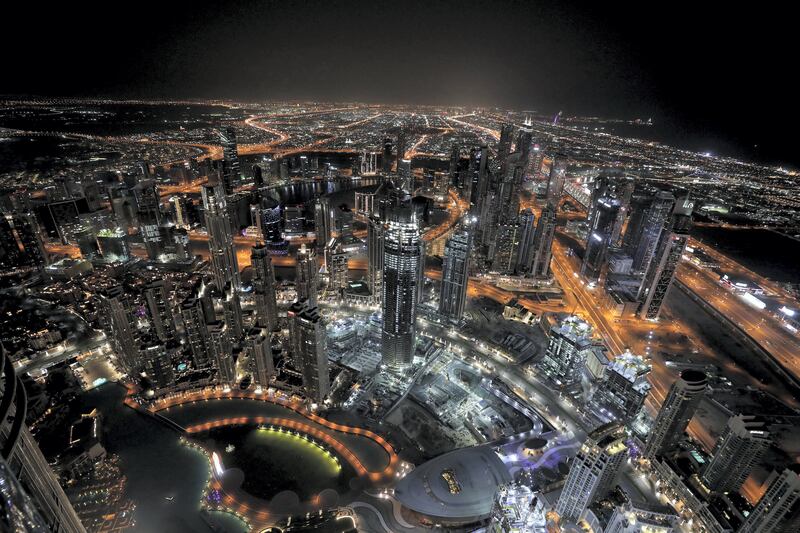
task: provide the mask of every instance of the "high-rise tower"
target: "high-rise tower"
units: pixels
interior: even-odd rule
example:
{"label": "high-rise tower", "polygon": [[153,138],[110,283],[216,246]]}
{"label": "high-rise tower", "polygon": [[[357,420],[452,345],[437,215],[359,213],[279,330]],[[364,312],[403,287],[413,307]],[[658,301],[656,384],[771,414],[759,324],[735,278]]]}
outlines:
{"label": "high-rise tower", "polygon": [[800,466],[793,464],[770,482],[767,490],[740,528],[737,533],[791,533],[800,531]]}
{"label": "high-rise tower", "polygon": [[469,277],[469,267],[471,247],[471,236],[468,231],[463,230],[454,234],[446,243],[443,261],[441,290],[439,306],[439,313],[445,318],[457,324],[461,321],[465,307]]}
{"label": "high-rise tower", "polygon": [[233,243],[231,226],[227,211],[225,193],[219,185],[204,185],[201,190],[205,216],[205,223],[209,238],[208,242],[211,259],[212,271],[216,287],[222,288],[229,283],[238,290],[240,283],[238,263]]}
{"label": "high-rise tower", "polygon": [[255,296],[257,324],[271,332],[277,328],[277,309],[274,271],[269,251],[265,245],[258,245],[251,248],[251,263],[253,270],[253,287]]}
{"label": "high-rise tower", "polygon": [[317,302],[318,276],[319,267],[316,255],[314,251],[308,248],[303,244],[297,254],[296,275],[295,283],[298,300],[307,300],[311,306],[316,306]]}
{"label": "high-rise tower", "polygon": [[734,492],[739,490],[753,469],[757,466],[770,444],[769,434],[763,421],[753,416],[745,416],[740,414],[729,419],[725,429],[717,441],[713,455],[702,475],[703,482],[711,489],[719,493]]}
{"label": "high-rise tower", "polygon": [[661,406],[652,428],[644,449],[644,456],[651,459],[669,450],[678,439],[682,437],[686,429],[706,391],[707,381],[707,375],[699,370],[687,369],[681,372],[680,376],[671,387],[667,396]]}

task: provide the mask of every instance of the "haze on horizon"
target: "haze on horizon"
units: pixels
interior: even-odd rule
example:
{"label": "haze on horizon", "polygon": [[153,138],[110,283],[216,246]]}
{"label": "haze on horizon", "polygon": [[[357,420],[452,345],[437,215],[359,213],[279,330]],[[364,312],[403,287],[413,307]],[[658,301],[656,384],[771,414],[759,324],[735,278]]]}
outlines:
{"label": "haze on horizon", "polygon": [[800,117],[786,75],[785,52],[791,50],[790,18],[774,11],[722,9],[678,1],[644,10],[641,4],[497,1],[385,2],[300,0],[231,2],[219,5],[190,2],[152,2],[147,0],[111,8],[106,2],[63,3],[44,8],[32,3],[6,7],[8,24],[0,40],[5,48],[6,74],[0,78],[0,94],[138,98],[205,98],[259,101],[278,99],[450,105],[476,105],[630,119],[651,117],[668,138],[694,148],[766,162],[800,166],[800,156],[785,129]]}

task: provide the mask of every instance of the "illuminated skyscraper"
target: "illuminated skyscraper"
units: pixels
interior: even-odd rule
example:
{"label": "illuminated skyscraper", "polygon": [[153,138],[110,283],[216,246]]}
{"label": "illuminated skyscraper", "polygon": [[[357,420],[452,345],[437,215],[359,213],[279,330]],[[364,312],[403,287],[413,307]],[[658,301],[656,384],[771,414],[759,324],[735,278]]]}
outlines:
{"label": "illuminated skyscraper", "polygon": [[[0,518],[0,529],[23,533],[85,533],[85,530],[51,468],[25,424],[27,401],[24,384],[15,374],[13,365],[0,343],[0,367],[2,371],[0,382],[0,451],[3,461],[0,465],[0,493],[3,497],[2,512]],[[11,488],[6,473],[10,474],[25,489],[27,497],[19,501],[9,499],[5,496]],[[34,517],[31,506],[38,510],[38,517]],[[9,522],[15,525],[12,530]],[[43,526],[36,518],[44,522]]]}
{"label": "illuminated skyscraper", "polygon": [[137,206],[137,216],[139,231],[143,239],[148,256],[151,260],[157,258],[161,252],[161,234],[159,228],[161,224],[160,197],[155,181],[150,180],[139,182],[132,188]]}
{"label": "illuminated skyscraper", "polygon": [[220,384],[233,385],[236,380],[235,364],[233,356],[233,352],[226,326],[222,321],[214,321],[207,324],[208,338],[208,348],[210,353],[210,357],[217,371],[217,379]]}
{"label": "illuminated skyscraper", "polygon": [[270,332],[266,328],[254,327],[248,333],[245,339],[245,346],[251,367],[254,382],[259,386],[264,389],[269,387],[271,379],[275,376],[275,371],[270,339]]}
{"label": "illuminated skyscraper", "polygon": [[549,204],[543,208],[536,228],[533,239],[531,264],[529,272],[532,277],[545,279],[550,277],[551,272],[550,268],[552,255],[552,246],[556,225],[556,209],[554,205]]}
{"label": "illuminated skyscraper", "polygon": [[415,324],[418,300],[419,269],[422,268],[422,246],[416,214],[407,199],[398,199],[394,204],[387,208],[384,238],[384,257],[382,291],[383,326],[382,341],[382,357],[383,363],[396,368],[408,365],[412,362],[415,348]]}
{"label": "illuminated skyscraper", "polygon": [[121,285],[116,285],[100,292],[100,299],[103,311],[101,319],[105,326],[106,331],[122,368],[130,377],[139,371],[138,348],[135,338],[131,315],[124,289]]}
{"label": "illuminated skyscraper", "polygon": [[233,127],[227,127],[219,132],[221,142],[223,147],[222,174],[222,182],[224,193],[228,195],[232,194],[236,186],[241,178],[236,131]]}
{"label": "illuminated skyscraper", "polygon": [[231,342],[235,344],[240,341],[244,334],[243,327],[243,319],[240,298],[238,292],[229,285],[227,285],[220,295],[222,304],[224,320]]}
{"label": "illuminated skyscraper", "polygon": [[531,272],[535,255],[535,249],[534,245],[536,232],[535,215],[531,209],[527,208],[520,213],[520,232],[516,266],[514,271],[519,274],[527,274]]}
{"label": "illuminated skyscraper", "polygon": [[651,388],[648,378],[651,370],[651,365],[646,363],[642,357],[628,352],[616,356],[607,366],[603,380],[592,397],[591,403],[607,413],[607,418],[617,419],[626,423],[634,419],[641,409]]}
{"label": "illuminated skyscraper", "polygon": [[640,302],[639,315],[641,319],[654,320],[658,318],[662,304],[668,293],[675,275],[676,270],[689,238],[689,232],[691,228],[693,203],[686,198],[676,203],[672,213],[660,235],[654,256],[649,265],[641,284],[638,296]]}
{"label": "illuminated skyscraper", "polygon": [[764,422],[756,417],[739,415],[729,418],[725,429],[717,441],[713,455],[702,475],[703,483],[712,490],[719,493],[736,492],[741,488],[747,478],[760,461],[770,444],[770,438]]}
{"label": "illuminated skyscraper", "polygon": [[204,185],[201,190],[205,215],[205,223],[209,238],[208,242],[211,259],[212,272],[216,286],[222,288],[229,283],[238,290],[240,283],[238,263],[233,243],[231,227],[227,212],[226,199],[222,188],[217,185]]}
{"label": "illuminated skyscraper", "polygon": [[340,237],[335,237],[326,248],[326,262],[328,273],[328,285],[327,290],[341,296],[347,287],[348,279],[348,254],[343,248]]}
{"label": "illuminated skyscraper", "polygon": [[196,369],[208,368],[211,364],[207,347],[208,341],[208,333],[203,309],[201,299],[194,295],[186,298],[181,304],[181,317],[184,327],[184,332],[186,337],[186,341],[191,351],[192,356]]}
{"label": "illuminated skyscraper", "polygon": [[371,216],[368,220],[367,246],[368,260],[368,273],[367,280],[370,292],[375,300],[381,299],[381,291],[383,272],[384,248],[384,227],[379,217],[375,216]]}
{"label": "illuminated skyscraper", "polygon": [[[162,389],[170,387],[175,384],[175,379],[171,356],[171,351],[163,342],[151,336],[145,340],[140,349],[140,358],[142,365],[153,385],[157,389]],[[170,344],[177,344],[174,340]]]}
{"label": "illuminated skyscraper", "polygon": [[471,236],[468,231],[463,230],[454,234],[446,243],[443,261],[441,290],[439,306],[439,312],[442,317],[456,323],[461,321],[465,308],[469,275],[469,267],[471,247]]}
{"label": "illuminated skyscraper", "polygon": [[274,271],[269,251],[265,245],[257,245],[251,249],[251,263],[253,270],[253,286],[255,298],[256,316],[257,324],[271,332],[277,328],[277,310]]}
{"label": "illuminated skyscraper", "polygon": [[645,273],[653,259],[660,236],[666,225],[675,203],[675,198],[670,192],[660,191],[652,198],[641,225],[638,239],[632,254],[633,259],[632,270],[636,272]]}
{"label": "illuminated skyscraper", "polygon": [[556,504],[556,510],[562,519],[576,522],[589,505],[603,497],[613,485],[620,467],[627,455],[626,437],[623,427],[618,424],[609,424],[594,431],[586,439],[572,463],[563,489]]}
{"label": "illuminated skyscraper", "polygon": [[668,451],[684,433],[706,391],[707,377],[705,373],[697,370],[688,369],[682,371],[680,377],[672,385],[666,398],[660,408],[652,428],[644,449],[644,456],[651,459]]}
{"label": "illuminated skyscraper", "polygon": [[793,464],[770,482],[766,492],[740,528],[737,533],[791,533],[800,531],[800,466]]}
{"label": "illuminated skyscraper", "polygon": [[407,159],[402,159],[397,162],[398,186],[401,190],[414,191],[414,179],[411,166],[411,161]]}
{"label": "illuminated skyscraper", "polygon": [[406,159],[406,132],[402,129],[398,132],[397,141],[396,156],[398,174],[400,169],[400,162]]}
{"label": "illuminated skyscraper", "polygon": [[311,306],[316,306],[317,302],[318,278],[319,267],[316,255],[314,251],[308,248],[303,244],[297,254],[296,274],[295,283],[298,300],[307,300]]}
{"label": "illuminated skyscraper", "polygon": [[307,398],[315,403],[321,403],[328,393],[330,387],[328,361],[326,351],[326,345],[325,328],[317,307],[309,307],[306,302],[299,302],[291,307],[288,314],[289,319],[292,323],[291,333],[292,337],[293,359],[303,378],[303,385]]}
{"label": "illuminated skyscraper", "polygon": [[547,188],[547,204],[557,207],[563,194],[566,179],[567,159],[565,155],[561,154],[555,154],[550,169]]}
{"label": "illuminated skyscraper", "polygon": [[548,346],[541,364],[541,371],[560,386],[565,386],[576,382],[579,378],[579,372],[588,351],[592,346],[591,332],[592,328],[588,323],[575,316],[569,316],[558,325],[551,326]]}
{"label": "illuminated skyscraper", "polygon": [[316,245],[317,253],[320,254],[324,253],[324,248],[331,239],[334,224],[333,219],[333,213],[331,209],[330,200],[328,196],[321,196],[317,201],[315,207],[315,219]]}
{"label": "illuminated skyscraper", "polygon": [[150,317],[155,333],[160,341],[165,342],[170,338],[174,338],[175,332],[175,324],[166,284],[163,279],[152,281],[145,286],[145,294],[147,306]]}
{"label": "illuminated skyscraper", "polygon": [[611,243],[613,229],[620,206],[618,200],[607,197],[601,197],[597,202],[593,219],[588,233],[583,260],[581,266],[581,275],[592,281],[597,281],[601,276],[605,264],[608,248]]}

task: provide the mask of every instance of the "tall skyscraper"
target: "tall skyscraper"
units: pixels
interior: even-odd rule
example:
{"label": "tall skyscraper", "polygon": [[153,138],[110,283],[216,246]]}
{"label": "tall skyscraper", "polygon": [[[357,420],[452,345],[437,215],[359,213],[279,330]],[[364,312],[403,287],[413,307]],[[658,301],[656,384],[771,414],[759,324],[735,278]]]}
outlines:
{"label": "tall skyscraper", "polygon": [[498,162],[501,167],[504,165],[506,159],[510,153],[512,140],[513,126],[509,124],[503,124],[501,127],[500,135],[497,147],[498,158]]}
{"label": "tall skyscraper", "polygon": [[251,367],[254,382],[263,389],[269,388],[271,379],[275,374],[274,363],[272,353],[270,338],[270,332],[265,328],[257,327],[253,327],[248,333],[245,339],[245,349],[247,353]]}
{"label": "tall skyscraper", "polygon": [[398,186],[400,189],[413,192],[414,188],[414,179],[411,166],[411,161],[407,159],[402,159],[397,162]]}
{"label": "tall skyscraper", "polygon": [[240,297],[238,293],[231,285],[227,285],[220,294],[224,319],[231,342],[235,344],[241,340],[244,334],[243,327],[243,320]]}
{"label": "tall skyscraper", "polygon": [[222,174],[222,185],[224,190],[224,194],[229,195],[233,193],[235,187],[241,178],[236,131],[233,127],[227,127],[220,131],[220,139],[223,147]]}
{"label": "tall skyscraper", "polygon": [[471,181],[471,193],[470,200],[474,208],[472,213],[480,214],[489,188],[488,146],[482,145],[477,149],[471,149],[469,165],[466,178]]}
{"label": "tall skyscraper", "polygon": [[138,357],[138,347],[135,339],[134,328],[124,288],[120,285],[116,285],[100,292],[100,296],[103,312],[100,319],[104,324],[112,346],[123,371],[132,377],[140,368]]}
{"label": "tall skyscraper", "polygon": [[548,346],[541,364],[542,371],[552,380],[560,386],[565,386],[576,382],[579,378],[579,372],[588,351],[592,346],[591,332],[592,328],[588,323],[575,316],[569,316],[559,324],[551,327]]}
{"label": "tall skyscraper", "polygon": [[648,193],[633,194],[631,201],[630,214],[623,238],[622,243],[622,247],[625,252],[632,257],[635,255],[647,218],[650,206],[654,197]]}
{"label": "tall skyscraper", "polygon": [[251,249],[251,263],[253,270],[253,286],[255,298],[256,316],[257,324],[271,332],[277,328],[277,309],[274,271],[269,251],[265,245],[257,245]]}
{"label": "tall skyscraper", "polygon": [[597,281],[601,276],[605,264],[608,248],[611,243],[612,233],[620,205],[616,199],[602,196],[597,202],[594,217],[589,230],[583,259],[581,266],[581,275],[592,281]]}
{"label": "tall skyscraper", "polygon": [[515,268],[515,272],[519,274],[530,274],[535,256],[535,251],[534,244],[536,232],[535,215],[531,209],[527,208],[520,213],[519,243],[518,245],[517,260]]}
{"label": "tall skyscraper", "polygon": [[186,340],[191,352],[195,367],[199,369],[207,368],[212,364],[208,352],[208,333],[201,299],[194,295],[185,298],[181,305],[181,318],[183,323]]}
{"label": "tall skyscraper", "polygon": [[671,507],[650,504],[638,503],[630,500],[624,504],[616,507],[608,520],[608,525],[604,528],[603,533],[672,533],[678,524],[679,518]]}
{"label": "tall skyscraper", "polygon": [[[4,347],[0,344],[0,367],[2,371],[0,382],[0,451],[5,464],[14,477],[25,490],[47,529],[37,527],[23,516],[28,509],[18,507],[16,503],[3,498],[2,515],[10,520],[21,520],[17,523],[21,528],[8,530],[22,532],[85,533],[85,529],[60,485],[57,478],[25,424],[27,402],[24,383],[15,375],[13,365],[7,357]],[[4,496],[8,486],[4,485],[0,491]],[[6,520],[0,520],[0,526],[6,524]],[[1,476],[0,481],[8,481]]]}
{"label": "tall skyscraper", "polygon": [[329,197],[325,196],[321,196],[317,201],[315,205],[315,217],[316,247],[317,253],[324,253],[325,247],[331,239],[334,225],[333,218],[333,214],[330,203]]}
{"label": "tall skyscraper", "polygon": [[662,304],[668,293],[675,275],[676,270],[689,238],[689,232],[691,228],[693,203],[687,197],[676,203],[671,216],[660,236],[655,250],[655,254],[649,265],[641,284],[638,296],[640,302],[639,315],[641,319],[654,320],[658,318]]}
{"label": "tall skyscraper", "polygon": [[557,207],[563,194],[566,178],[567,159],[565,155],[561,154],[555,154],[550,169],[547,188],[547,204]]}
{"label": "tall skyscraper", "polygon": [[[157,389],[164,389],[170,387],[175,384],[175,379],[171,356],[172,352],[166,345],[157,338],[150,336],[143,343],[140,349],[140,358],[142,365],[150,379],[153,385]],[[169,344],[176,344],[176,341],[172,340]]]}
{"label": "tall skyscraper", "polygon": [[642,273],[646,272],[655,254],[659,238],[667,223],[675,203],[675,198],[671,193],[664,191],[659,191],[652,199],[646,212],[633,253],[632,271]]}
{"label": "tall skyscraper", "polygon": [[449,164],[449,171],[448,173],[451,184],[458,184],[464,198],[469,199],[471,195],[471,182],[466,180],[458,180],[458,168],[460,160],[460,148],[456,143],[452,146]]}
{"label": "tall skyscraper", "polygon": [[441,316],[455,323],[460,323],[465,308],[469,276],[469,267],[471,247],[471,234],[465,230],[461,230],[449,238],[445,246],[442,271],[442,278],[439,308],[439,312]]}
{"label": "tall skyscraper", "polygon": [[233,357],[233,351],[226,325],[220,321],[214,321],[207,324],[208,338],[208,346],[210,353],[211,359],[217,371],[217,379],[220,384],[233,385],[236,379],[235,363]]}
{"label": "tall skyscraper", "polygon": [[149,282],[145,287],[145,296],[148,310],[155,333],[160,341],[165,342],[170,338],[174,338],[175,332],[175,324],[170,301],[166,284],[163,278]]}
{"label": "tall skyscraper", "polygon": [[400,162],[406,159],[406,133],[402,128],[398,133],[397,139],[396,156],[398,174],[400,169]]}
{"label": "tall skyscraper", "polygon": [[800,531],[800,466],[793,464],[770,482],[767,491],[739,529],[737,533],[792,533]]}
{"label": "tall skyscraper", "polygon": [[617,419],[626,423],[634,419],[641,409],[651,388],[648,378],[652,367],[640,356],[626,352],[617,356],[607,366],[603,380],[592,397],[591,403],[606,412],[608,418]]}
{"label": "tall skyscraper", "polygon": [[368,273],[367,280],[370,291],[374,299],[380,300],[382,293],[381,289],[382,285],[384,252],[384,226],[380,218],[376,216],[371,216],[368,218],[367,241],[368,265]]}
{"label": "tall skyscraper", "polygon": [[562,519],[575,522],[589,505],[604,496],[613,485],[620,467],[627,455],[626,437],[623,427],[618,424],[610,424],[599,428],[589,435],[573,461],[563,489],[556,504],[556,511]]}
{"label": "tall skyscraper", "polygon": [[725,429],[717,441],[713,455],[702,475],[703,482],[712,490],[719,493],[735,492],[740,489],[751,472],[759,463],[770,444],[770,438],[764,421],[752,416],[739,415],[729,418]]}
{"label": "tall skyscraper", "polygon": [[548,204],[542,211],[534,235],[532,257],[529,272],[532,277],[543,279],[550,277],[551,271],[552,246],[556,224],[556,210],[555,206]]}
{"label": "tall skyscraper", "polygon": [[295,283],[298,300],[307,300],[312,307],[317,305],[318,276],[319,268],[316,255],[313,250],[308,248],[303,244],[297,253],[296,276]]}
{"label": "tall skyscraper", "polygon": [[392,164],[392,140],[389,138],[384,138],[383,142],[382,163],[382,170],[384,174],[388,174],[391,172]]}
{"label": "tall skyscraper", "polygon": [[382,288],[382,309],[383,313],[382,342],[382,362],[391,367],[399,368],[408,365],[412,362],[415,348],[415,324],[418,299],[419,270],[422,266],[422,246],[416,213],[406,198],[397,198],[393,205],[389,206],[386,213],[387,219],[384,236],[384,258]]}
{"label": "tall skyscraper", "polygon": [[326,337],[325,328],[317,307],[308,306],[306,302],[300,302],[290,308],[288,316],[293,325],[291,329],[293,349],[294,350],[293,359],[303,378],[303,385],[307,398],[315,403],[322,403],[330,388],[328,360],[326,352]]}
{"label": "tall skyscraper", "polygon": [[684,433],[706,391],[707,377],[705,373],[697,370],[687,369],[681,372],[680,376],[671,387],[667,396],[661,406],[652,428],[644,449],[644,456],[651,459],[668,451]]}
{"label": "tall skyscraper", "polygon": [[344,250],[339,237],[332,239],[331,243],[326,249],[326,262],[328,273],[328,291],[341,296],[346,289],[348,282],[348,253]]}
{"label": "tall skyscraper", "polygon": [[209,238],[208,242],[211,259],[212,272],[216,286],[222,288],[229,283],[238,290],[240,283],[238,263],[232,237],[232,232],[227,210],[225,194],[221,187],[217,185],[204,185],[201,190],[205,216],[205,223]]}
{"label": "tall skyscraper", "polygon": [[157,258],[161,252],[161,234],[159,228],[162,222],[160,208],[160,196],[155,182],[151,180],[138,182],[132,189],[137,207],[137,212],[136,214],[140,233],[144,242],[147,252],[148,258],[152,260]]}

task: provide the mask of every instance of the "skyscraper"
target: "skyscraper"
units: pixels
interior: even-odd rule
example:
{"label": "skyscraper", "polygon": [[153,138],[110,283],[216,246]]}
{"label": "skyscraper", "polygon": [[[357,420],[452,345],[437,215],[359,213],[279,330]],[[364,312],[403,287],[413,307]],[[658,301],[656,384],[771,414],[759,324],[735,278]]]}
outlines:
{"label": "skyscraper", "polygon": [[[144,341],[140,349],[140,358],[143,366],[153,385],[157,389],[162,389],[170,387],[174,384],[174,371],[171,356],[171,352],[163,342],[151,336]],[[172,344],[178,344],[173,339]]]}
{"label": "skyscraper", "polygon": [[161,252],[161,235],[158,227],[161,225],[160,196],[155,182],[151,180],[138,182],[132,189],[137,206],[137,219],[140,233],[144,242],[149,259],[156,259]]}
{"label": "skyscraper", "polygon": [[384,138],[383,142],[382,163],[382,170],[384,174],[389,174],[391,170],[392,166],[392,140],[389,138]]}
{"label": "skyscraper", "polygon": [[265,328],[257,327],[253,327],[248,333],[245,339],[245,349],[247,353],[251,367],[254,382],[260,387],[264,389],[269,387],[271,379],[275,375],[275,371],[270,339],[270,332]]}
{"label": "skyscraper", "polygon": [[406,132],[402,129],[398,132],[397,141],[396,154],[397,168],[399,174],[400,168],[400,162],[407,158],[405,157],[406,151]]}
{"label": "skyscraper", "polygon": [[226,326],[222,321],[214,321],[207,324],[208,338],[208,346],[210,353],[211,359],[217,371],[217,379],[220,384],[233,385],[236,380],[235,363],[233,357],[233,352]]}
{"label": "skyscraper", "polygon": [[575,316],[569,316],[558,325],[551,326],[548,346],[541,364],[542,372],[560,386],[565,386],[576,382],[579,377],[579,373],[587,352],[592,346],[591,332],[592,328],[588,323]]}
{"label": "skyscraper", "polygon": [[770,482],[766,492],[740,528],[737,533],[792,533],[800,530],[800,466],[793,464]]}
{"label": "skyscraper", "polygon": [[638,298],[641,303],[639,309],[639,315],[641,319],[654,320],[658,318],[662,304],[671,286],[681,257],[687,244],[691,227],[693,203],[685,198],[676,203],[671,216],[660,236],[655,250],[655,254],[648,267],[639,290]]}
{"label": "skyscraper", "polygon": [[333,229],[333,214],[331,208],[329,196],[321,196],[317,201],[315,205],[315,219],[316,245],[317,253],[323,253],[325,247],[331,238]]}
{"label": "skyscraper", "polygon": [[378,216],[371,216],[368,218],[367,241],[368,265],[368,273],[367,280],[371,295],[376,300],[380,300],[383,272],[384,248],[384,227],[382,222]]}
{"label": "skyscraper", "polygon": [[222,174],[222,185],[224,190],[224,194],[228,195],[232,194],[241,177],[240,169],[236,131],[233,127],[227,127],[220,131],[220,139],[223,147]]}
{"label": "skyscraper", "polygon": [[609,424],[594,431],[586,439],[572,463],[563,489],[556,504],[556,510],[562,519],[577,522],[587,506],[604,496],[613,485],[617,474],[627,454],[626,437],[623,427],[618,424]]}
{"label": "skyscraper", "polygon": [[471,247],[471,234],[465,230],[461,230],[449,238],[445,246],[442,271],[442,278],[439,308],[439,313],[445,318],[455,323],[460,323],[465,308],[469,276],[469,266]]}
{"label": "skyscraper", "polygon": [[145,287],[145,294],[148,310],[155,333],[162,342],[174,337],[175,333],[175,324],[170,301],[166,285],[163,279],[150,281]]}
{"label": "skyscraper", "polygon": [[592,404],[608,412],[608,417],[618,419],[623,422],[628,422],[634,419],[641,409],[651,388],[648,378],[651,370],[651,365],[646,363],[642,357],[628,352],[616,356],[607,366],[604,379],[592,397]]}
{"label": "skyscraper", "polygon": [[407,159],[402,159],[397,162],[398,186],[401,190],[414,191],[414,179],[411,166],[411,161]]}
{"label": "skyscraper", "polygon": [[191,352],[195,367],[199,369],[208,368],[211,364],[207,347],[208,341],[208,333],[203,309],[201,300],[195,294],[186,298],[181,304],[181,318],[183,323],[186,340]]}
{"label": "skyscraper", "polygon": [[384,235],[384,258],[382,288],[382,309],[383,313],[382,342],[382,357],[383,363],[396,368],[408,365],[412,362],[415,348],[415,325],[418,297],[419,270],[422,266],[422,247],[416,214],[407,198],[398,198],[386,209],[387,222]]}
{"label": "skyscraper", "polygon": [[224,319],[231,342],[235,344],[240,341],[244,334],[243,327],[243,321],[240,297],[238,293],[231,285],[227,285],[222,291],[221,298]]}
{"label": "skyscraper", "polygon": [[307,247],[303,244],[297,253],[296,276],[295,283],[298,300],[307,300],[311,306],[316,306],[317,302],[318,278],[319,267],[315,252]]}
{"label": "skyscraper", "polygon": [[550,277],[551,270],[552,246],[556,223],[556,210],[555,206],[548,204],[542,211],[534,233],[532,257],[529,272],[532,277],[543,279]]}
{"label": "skyscraper", "polygon": [[547,204],[557,207],[560,201],[564,189],[566,178],[567,159],[565,155],[561,154],[555,154],[550,169],[547,188]]}
{"label": "skyscraper", "polygon": [[[0,343],[0,367],[2,371],[0,382],[0,450],[4,461],[11,473],[25,490],[46,526],[48,531],[55,533],[85,533],[85,530],[51,468],[25,424],[27,402],[24,384],[15,374],[12,362],[7,358],[4,347]],[[23,519],[26,509],[16,507],[17,502],[13,502],[3,499],[3,517],[21,521],[17,524],[23,527],[12,531],[36,532],[46,531]],[[4,524],[6,520],[0,520],[0,525]],[[6,481],[0,475],[0,481]]]}
{"label": "skyscraper", "polygon": [[644,456],[651,459],[668,451],[684,433],[706,391],[707,377],[705,373],[697,370],[687,369],[682,371],[679,378],[672,385],[667,396],[661,406],[652,428],[644,449]]}
{"label": "skyscraper", "polygon": [[116,285],[100,292],[100,299],[103,311],[101,318],[106,330],[123,371],[132,376],[139,370],[138,349],[134,334],[134,327],[131,321],[131,317],[125,292],[121,285]]}
{"label": "skyscraper", "polygon": [[204,185],[201,190],[205,216],[205,223],[208,234],[209,252],[210,250],[212,272],[216,286],[222,288],[229,283],[238,290],[240,283],[238,263],[233,243],[231,226],[227,211],[225,194],[219,185]]}
{"label": "skyscraper", "polygon": [[293,359],[303,378],[303,385],[307,398],[315,403],[322,403],[330,388],[328,361],[326,351],[326,343],[325,328],[317,307],[308,306],[305,301],[291,307],[289,313],[289,319],[293,324],[291,330],[294,354]]}
{"label": "skyscraper", "polygon": [[644,217],[632,255],[633,259],[632,270],[636,272],[645,273],[654,256],[660,235],[665,227],[675,203],[675,198],[671,193],[664,191],[659,191],[652,199]]}
{"label": "skyscraper", "polygon": [[519,274],[527,274],[531,272],[535,255],[534,243],[536,232],[535,216],[533,212],[530,208],[526,208],[520,214],[519,240],[515,272]]}
{"label": "skyscraper", "polygon": [[597,202],[595,213],[588,234],[583,260],[581,266],[581,274],[590,280],[595,281],[599,280],[605,264],[608,248],[611,243],[612,233],[620,205],[617,200],[609,197],[601,197]]}
{"label": "skyscraper", "polygon": [[255,298],[256,318],[257,324],[271,332],[277,328],[277,310],[274,271],[269,251],[265,245],[257,245],[251,249],[251,263],[253,270],[253,286]]}
{"label": "skyscraper", "polygon": [[717,441],[713,455],[702,475],[702,480],[710,489],[719,493],[734,492],[739,490],[753,469],[757,466],[770,444],[769,434],[763,421],[753,416],[746,416],[740,414],[729,418],[725,429]]}

